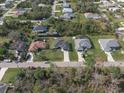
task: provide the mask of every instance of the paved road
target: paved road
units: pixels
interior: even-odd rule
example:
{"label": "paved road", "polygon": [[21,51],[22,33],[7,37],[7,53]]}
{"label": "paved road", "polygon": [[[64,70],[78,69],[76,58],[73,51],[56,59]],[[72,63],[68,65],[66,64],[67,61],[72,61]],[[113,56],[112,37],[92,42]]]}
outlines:
{"label": "paved road", "polygon": [[[21,68],[34,67],[41,67],[45,68],[46,67],[50,67],[50,64],[46,64],[43,62],[27,63],[26,62],[24,63],[17,63],[19,64],[13,63],[0,63],[0,67],[5,67],[12,68],[16,68],[20,67]],[[55,65],[53,66],[62,67],[79,67],[84,66],[82,62],[70,62],[72,63],[68,62],[55,62],[51,63]]]}
{"label": "paved road", "polygon": [[[19,64],[13,63],[0,63],[0,67],[3,68],[3,67],[10,68],[16,68],[20,67],[21,68],[36,67],[42,67],[43,68],[50,67],[50,64],[45,64],[45,62],[40,62],[28,63],[24,62],[26,63],[17,63]],[[86,66],[82,63],[84,62],[53,62],[51,63],[55,65],[53,66],[62,67],[84,67]],[[104,62],[104,63],[100,65],[97,65],[95,66],[108,67],[112,66],[117,67],[124,67],[124,62]]]}
{"label": "paved road", "polygon": [[17,5],[21,3],[23,1],[21,0],[14,4],[14,7],[13,7],[6,12],[3,16],[2,18],[4,19],[5,17],[9,15],[9,13],[17,7]]}

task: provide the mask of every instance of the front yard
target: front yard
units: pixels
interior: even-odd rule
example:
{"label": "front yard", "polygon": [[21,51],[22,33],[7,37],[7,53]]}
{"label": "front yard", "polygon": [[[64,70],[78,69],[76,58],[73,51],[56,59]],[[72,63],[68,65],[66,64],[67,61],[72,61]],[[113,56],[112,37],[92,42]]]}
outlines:
{"label": "front yard", "polygon": [[[102,62],[107,61],[107,57],[105,53],[104,54],[104,50],[103,52],[98,41],[98,39],[103,38],[109,38],[107,37],[92,36],[89,36],[93,45],[93,48],[88,51],[88,54],[92,55],[95,59],[97,62]],[[110,38],[111,38],[111,37],[110,36]]]}
{"label": "front yard", "polygon": [[121,49],[113,52],[112,55],[115,61],[124,61],[124,41],[120,40],[118,40],[121,46]]}
{"label": "front yard", "polygon": [[14,82],[15,77],[19,72],[21,69],[17,68],[9,68],[6,72],[1,82],[8,83]]}
{"label": "front yard", "polygon": [[73,41],[72,37],[64,37],[63,39],[69,43],[70,45],[70,49],[69,53],[70,61],[78,61],[78,56],[76,51],[75,48],[74,39]]}
{"label": "front yard", "polygon": [[62,54],[61,50],[53,49],[55,50],[46,49],[48,50],[41,50],[41,51],[36,53],[35,55],[34,53],[34,61],[50,61],[48,60],[53,61],[63,61],[63,52]]}

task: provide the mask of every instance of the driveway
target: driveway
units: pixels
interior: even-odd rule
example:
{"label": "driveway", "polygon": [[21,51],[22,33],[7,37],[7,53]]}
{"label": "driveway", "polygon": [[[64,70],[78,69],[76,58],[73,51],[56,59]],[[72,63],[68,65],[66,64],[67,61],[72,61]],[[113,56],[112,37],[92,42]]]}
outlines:
{"label": "driveway", "polygon": [[0,81],[1,81],[4,75],[8,68],[1,68],[0,71]]}
{"label": "driveway", "polygon": [[78,62],[85,62],[84,58],[82,57],[82,53],[77,51],[78,57]]}
{"label": "driveway", "polygon": [[30,52],[26,55],[30,55],[30,57],[27,61],[27,63],[33,62],[33,54],[34,53]]}
{"label": "driveway", "polygon": [[107,53],[107,61],[111,62],[115,62],[115,61],[112,56],[110,52],[105,52],[106,55]]}
{"label": "driveway", "polygon": [[64,62],[70,62],[69,56],[69,52],[62,49],[62,51],[64,55]]}

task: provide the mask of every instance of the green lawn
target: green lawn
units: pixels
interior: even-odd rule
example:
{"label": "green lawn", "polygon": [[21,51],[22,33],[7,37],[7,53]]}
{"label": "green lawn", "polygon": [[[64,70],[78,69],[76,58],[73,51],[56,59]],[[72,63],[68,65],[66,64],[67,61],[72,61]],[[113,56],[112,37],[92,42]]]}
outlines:
{"label": "green lawn", "polygon": [[62,14],[62,12],[57,12],[56,11],[55,16],[60,17]]}
{"label": "green lawn", "polygon": [[121,46],[121,49],[113,52],[112,55],[114,59],[114,60],[119,61],[124,61],[124,54],[121,52],[124,51],[124,41],[120,40],[118,40]]}
{"label": "green lawn", "polygon": [[0,37],[0,45],[4,44],[5,42],[9,42],[10,39],[6,37]]}
{"label": "green lawn", "polygon": [[93,48],[88,51],[88,53],[89,53],[94,57],[96,61],[98,61],[102,62],[107,60],[107,56],[105,54],[103,50],[102,52],[99,42],[98,44],[98,39],[103,38],[108,38],[112,36],[101,36],[103,37],[95,36],[89,36],[93,45]]}
{"label": "green lawn", "polygon": [[59,11],[57,10],[61,11],[61,9],[62,9],[60,5],[56,5],[56,10]]}
{"label": "green lawn", "polygon": [[87,20],[84,15],[85,14],[82,14],[76,13],[75,16],[76,17],[71,20],[74,22],[79,23],[83,23]]}
{"label": "green lawn", "polygon": [[34,61],[44,61],[48,60],[53,61],[63,61],[63,52],[60,51],[62,50],[53,49],[55,50],[46,49],[48,50],[43,50],[39,52],[37,52],[34,56]]}
{"label": "green lawn", "polygon": [[115,61],[124,61],[124,54],[121,53],[121,50],[116,50],[118,51],[114,51],[112,54],[113,57]]}
{"label": "green lawn", "polygon": [[6,72],[1,82],[9,83],[14,82],[15,76],[19,73],[19,69],[15,68],[9,68]]}
{"label": "green lawn", "polygon": [[75,48],[74,39],[73,41],[72,37],[64,37],[62,38],[70,44],[71,51],[70,49],[69,54],[69,56],[71,61],[78,61],[78,56],[76,51]]}

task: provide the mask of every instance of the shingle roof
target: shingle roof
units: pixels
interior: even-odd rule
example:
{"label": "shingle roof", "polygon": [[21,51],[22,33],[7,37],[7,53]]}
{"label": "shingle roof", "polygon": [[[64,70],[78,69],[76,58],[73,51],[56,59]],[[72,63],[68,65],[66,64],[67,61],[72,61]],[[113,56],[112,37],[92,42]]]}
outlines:
{"label": "shingle roof", "polygon": [[5,84],[0,84],[0,93],[6,93],[8,86]]}
{"label": "shingle roof", "polygon": [[26,43],[23,41],[19,40],[15,42],[10,45],[10,48],[16,50],[20,52],[24,51],[26,48]]}
{"label": "shingle roof", "polygon": [[63,8],[62,12],[65,13],[72,13],[73,12],[72,8]]}
{"label": "shingle roof", "polygon": [[48,27],[47,26],[43,26],[37,25],[39,26],[34,26],[33,29],[33,31],[42,32],[47,32],[48,31]]}
{"label": "shingle roof", "polygon": [[42,41],[36,41],[31,43],[29,48],[28,51],[34,51],[38,49],[45,48],[46,46],[46,42]]}
{"label": "shingle roof", "polygon": [[80,39],[75,39],[75,49],[78,51],[84,51],[84,49],[88,49],[92,47],[90,40],[87,38],[84,38]]}
{"label": "shingle roof", "polygon": [[69,50],[69,44],[63,40],[59,39],[58,38],[55,44],[55,48],[57,48],[57,49],[61,48],[65,50]]}
{"label": "shingle roof", "polygon": [[99,42],[101,46],[104,51],[108,52],[112,51],[112,48],[117,49],[115,48],[120,48],[120,45],[116,39],[99,39]]}

